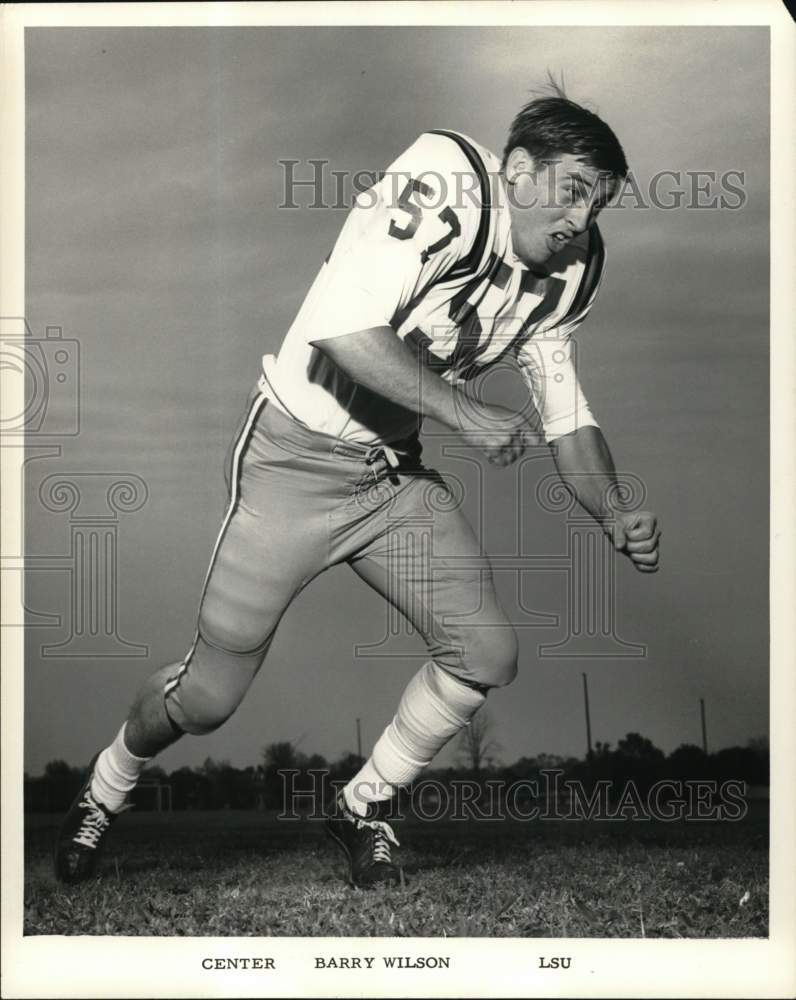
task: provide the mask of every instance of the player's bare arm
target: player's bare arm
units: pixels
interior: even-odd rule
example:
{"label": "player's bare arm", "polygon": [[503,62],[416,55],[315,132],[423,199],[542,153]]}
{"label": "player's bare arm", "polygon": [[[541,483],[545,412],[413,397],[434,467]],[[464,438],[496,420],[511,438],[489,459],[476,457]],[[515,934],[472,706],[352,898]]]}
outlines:
{"label": "player's bare arm", "polygon": [[362,331],[322,341],[315,345],[354,381],[379,394],[391,402],[438,421],[452,430],[462,432],[469,442],[481,448],[492,463],[503,466],[514,462],[532,442],[539,440],[523,415],[502,406],[476,402],[460,388],[449,384],[433,371],[420,363],[403,341],[397,338],[389,326]]}
{"label": "player's bare arm", "polygon": [[587,426],[553,441],[553,454],[559,474],[581,504],[605,529],[617,550],[625,553],[639,572],[651,573],[657,571],[659,564],[659,543],[660,535],[655,514],[648,511],[625,512],[617,509],[617,504],[610,501],[616,498],[617,479],[613,459],[604,435],[598,427]]}

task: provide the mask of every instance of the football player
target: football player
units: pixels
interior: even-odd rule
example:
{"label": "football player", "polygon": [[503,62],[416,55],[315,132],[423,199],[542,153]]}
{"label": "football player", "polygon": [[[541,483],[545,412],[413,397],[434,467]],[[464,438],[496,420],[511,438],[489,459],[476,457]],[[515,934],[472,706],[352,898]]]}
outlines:
{"label": "football player", "polygon": [[[418,434],[424,416],[460,433],[497,465],[509,465],[541,436],[551,445],[560,476],[641,573],[656,571],[659,534],[653,513],[613,510],[609,502],[617,481],[611,454],[579,385],[571,352],[570,336],[587,315],[600,286],[606,254],[596,219],[628,171],[617,136],[598,116],[558,94],[530,101],[513,121],[502,159],[462,134],[441,130],[422,134],[371,189],[360,192],[335,245],[307,295],[276,357],[267,356],[228,456],[229,507],[210,559],[193,643],[183,661],[163,667],[145,684],[114,741],[96,757],[61,830],[56,851],[57,875],[73,883],[91,876],[109,829],[151,758],[185,734],[211,733],[232,715],[266,657],[280,618],[295,596],[321,571],[343,562],[407,616],[426,641],[429,659],[411,681],[364,767],[332,801],[326,827],[347,858],[350,883],[363,886],[397,881],[393,830],[379,818],[378,805],[412,782],[484,703],[490,689],[511,683],[517,671],[517,638],[497,599],[486,554],[440,474],[423,466]],[[478,376],[509,358],[516,362],[527,381],[531,404],[519,413],[480,398]],[[432,553],[414,543],[418,516],[432,525]]]}

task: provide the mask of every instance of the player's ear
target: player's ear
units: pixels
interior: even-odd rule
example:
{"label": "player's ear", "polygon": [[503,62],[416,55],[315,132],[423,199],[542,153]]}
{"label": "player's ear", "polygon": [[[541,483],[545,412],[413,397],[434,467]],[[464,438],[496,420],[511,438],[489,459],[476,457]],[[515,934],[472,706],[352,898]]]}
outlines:
{"label": "player's ear", "polygon": [[509,184],[515,184],[523,174],[528,174],[533,175],[535,171],[534,161],[526,149],[522,147],[515,147],[509,154],[506,161],[506,178]]}

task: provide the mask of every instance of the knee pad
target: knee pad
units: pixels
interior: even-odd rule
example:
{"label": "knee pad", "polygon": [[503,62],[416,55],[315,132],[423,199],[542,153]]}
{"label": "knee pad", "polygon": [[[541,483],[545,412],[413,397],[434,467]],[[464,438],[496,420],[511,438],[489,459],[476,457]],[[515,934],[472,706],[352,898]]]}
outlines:
{"label": "knee pad", "polygon": [[480,682],[493,687],[500,687],[508,685],[516,678],[518,670],[518,642],[517,635],[513,627],[509,626],[490,629],[490,634],[487,643],[489,650],[489,654],[484,660],[483,674]]}
{"label": "knee pad", "polygon": [[238,593],[220,592],[211,581],[202,603],[199,615],[198,628],[201,635],[209,644],[223,651],[233,654],[249,655],[266,646],[273,632],[273,624],[264,618],[261,606],[261,598],[255,589],[247,596]]}
{"label": "knee pad", "polygon": [[506,686],[517,676],[518,644],[516,631],[509,624],[502,626],[485,626],[469,628],[460,632],[457,637],[462,647],[457,657],[444,657],[440,661],[447,670],[466,684],[486,688]]}
{"label": "knee pad", "polygon": [[242,700],[264,659],[267,647],[254,652],[238,653],[213,646],[200,636],[192,652],[183,664],[178,674],[165,684],[164,695],[166,712],[173,723],[185,732],[194,735],[203,735],[218,729],[234,712]]}

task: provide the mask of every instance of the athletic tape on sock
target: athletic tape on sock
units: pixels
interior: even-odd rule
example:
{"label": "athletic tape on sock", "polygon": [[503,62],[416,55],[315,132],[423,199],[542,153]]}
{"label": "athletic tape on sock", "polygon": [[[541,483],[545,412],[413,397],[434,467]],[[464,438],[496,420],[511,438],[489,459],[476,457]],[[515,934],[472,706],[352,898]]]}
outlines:
{"label": "athletic tape on sock", "polygon": [[405,785],[411,783],[450,739],[464,727],[485,701],[485,696],[452,677],[431,661],[426,664],[410,682],[403,695],[396,715],[375,745],[372,757],[375,768],[385,781],[393,785]]}

